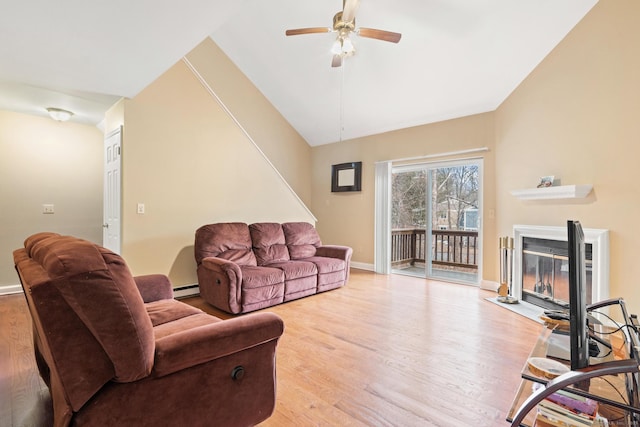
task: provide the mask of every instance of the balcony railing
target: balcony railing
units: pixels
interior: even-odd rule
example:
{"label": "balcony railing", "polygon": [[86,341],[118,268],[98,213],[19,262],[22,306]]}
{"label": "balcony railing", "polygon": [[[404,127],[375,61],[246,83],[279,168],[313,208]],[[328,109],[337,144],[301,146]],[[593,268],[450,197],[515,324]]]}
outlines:
{"label": "balcony railing", "polygon": [[[431,249],[432,253],[431,260],[432,264],[454,267],[477,269],[477,259],[478,231],[468,231],[432,230]],[[392,240],[391,257],[392,267],[412,266],[426,261],[426,237],[424,229],[409,228],[411,229],[392,229]]]}

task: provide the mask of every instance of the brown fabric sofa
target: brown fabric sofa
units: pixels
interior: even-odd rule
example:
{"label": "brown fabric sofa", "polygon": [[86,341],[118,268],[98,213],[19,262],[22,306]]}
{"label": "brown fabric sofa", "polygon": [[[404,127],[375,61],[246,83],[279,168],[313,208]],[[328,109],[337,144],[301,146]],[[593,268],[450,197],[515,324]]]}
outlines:
{"label": "brown fabric sofa", "polygon": [[235,314],[249,312],[343,286],[348,279],[352,249],[345,246],[323,245],[314,226],[305,222],[269,223],[265,222],[248,225],[242,222],[206,224],[195,231],[195,255],[201,297],[210,304],[224,311]]}
{"label": "brown fabric sofa", "polygon": [[273,313],[261,313],[223,321],[175,299],[169,279],[162,275],[132,277],[124,259],[108,250],[84,240],[52,233],[40,233],[27,238],[24,247],[14,251],[14,259],[33,320],[36,361],[42,377],[51,391],[55,426],[248,426],[257,424],[272,415],[275,403],[275,355],[277,342],[283,331],[283,321]]}

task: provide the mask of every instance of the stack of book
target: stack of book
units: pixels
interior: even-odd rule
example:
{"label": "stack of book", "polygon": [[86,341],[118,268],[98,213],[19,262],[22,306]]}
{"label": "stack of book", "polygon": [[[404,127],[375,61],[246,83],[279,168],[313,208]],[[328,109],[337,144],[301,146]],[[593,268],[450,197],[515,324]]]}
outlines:
{"label": "stack of book", "polygon": [[591,427],[598,426],[601,424],[597,420],[598,405],[596,401],[562,390],[549,396],[538,404],[537,419],[537,425],[559,427]]}

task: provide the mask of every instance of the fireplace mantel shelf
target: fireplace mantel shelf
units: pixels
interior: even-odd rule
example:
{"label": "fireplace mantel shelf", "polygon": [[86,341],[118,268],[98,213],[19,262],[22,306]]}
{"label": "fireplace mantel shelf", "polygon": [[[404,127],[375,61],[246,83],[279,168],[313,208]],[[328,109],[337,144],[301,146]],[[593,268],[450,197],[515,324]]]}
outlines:
{"label": "fireplace mantel shelf", "polygon": [[512,190],[510,194],[522,200],[540,200],[563,199],[571,199],[586,198],[592,190],[593,186],[589,184],[585,185],[569,185],[557,186],[538,188],[518,190]]}

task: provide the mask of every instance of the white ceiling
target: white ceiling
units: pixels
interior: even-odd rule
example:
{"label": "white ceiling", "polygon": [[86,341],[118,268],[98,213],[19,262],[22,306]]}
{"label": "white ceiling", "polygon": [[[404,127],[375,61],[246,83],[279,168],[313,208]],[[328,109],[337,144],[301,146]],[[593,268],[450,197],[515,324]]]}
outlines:
{"label": "white ceiling", "polygon": [[343,68],[331,68],[331,45],[336,36],[330,33],[284,37],[287,28],[331,26],[333,15],[342,8],[341,0],[163,0],[112,0],[108,2],[26,0],[18,1],[1,0],[0,27],[0,109],[44,115],[49,105],[75,111],[74,121],[95,124],[101,121],[105,110],[121,97],[133,97],[209,35],[312,146],[494,110],[597,2],[593,0],[361,0],[356,25],[403,33],[398,45],[354,36],[356,55],[346,59]]}

